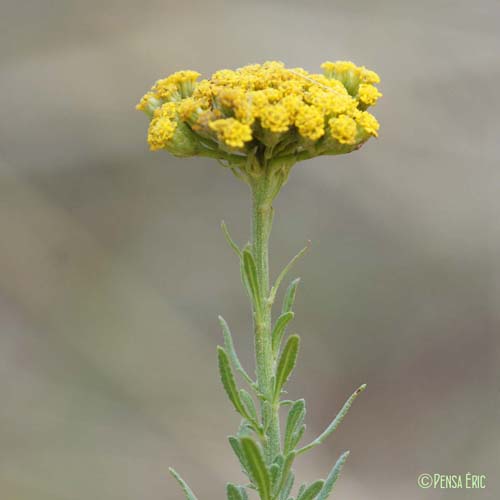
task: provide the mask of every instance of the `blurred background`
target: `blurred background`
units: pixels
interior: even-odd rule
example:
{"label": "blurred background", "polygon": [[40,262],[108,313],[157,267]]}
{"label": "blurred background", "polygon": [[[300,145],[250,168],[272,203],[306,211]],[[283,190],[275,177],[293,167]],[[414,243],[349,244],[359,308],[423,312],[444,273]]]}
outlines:
{"label": "blurred background", "polygon": [[[155,80],[179,69],[195,69],[207,76],[218,69],[275,59],[316,72],[324,60],[349,59],[380,72],[384,97],[374,111],[382,126],[379,140],[371,140],[360,152],[342,157],[316,159],[297,166],[278,201],[272,244],[272,269],[275,273],[310,238],[313,248],[294,270],[303,279],[297,300],[294,329],[303,335],[303,350],[289,393],[308,400],[307,441],[323,430],[351,392],[364,381],[370,385],[332,439],[296,464],[300,481],[325,476],[341,451],[352,451],[334,498],[386,500],[500,498],[500,414],[500,271],[498,109],[500,3],[496,1],[299,1],[43,0],[0,0],[0,498],[7,500],[137,500],[182,499],[181,491],[166,471],[173,464],[203,500],[224,499],[224,482],[242,480],[226,438],[239,424],[218,381],[214,348],[221,340],[216,315],[225,315],[245,365],[252,367],[251,319],[235,259],[220,233],[219,222],[225,219],[238,243],[248,240],[250,199],[245,185],[208,159],[177,160],[166,153],[149,153],[146,142],[147,119],[133,107]],[[415,478],[422,473],[487,474],[486,490],[419,490]]]}

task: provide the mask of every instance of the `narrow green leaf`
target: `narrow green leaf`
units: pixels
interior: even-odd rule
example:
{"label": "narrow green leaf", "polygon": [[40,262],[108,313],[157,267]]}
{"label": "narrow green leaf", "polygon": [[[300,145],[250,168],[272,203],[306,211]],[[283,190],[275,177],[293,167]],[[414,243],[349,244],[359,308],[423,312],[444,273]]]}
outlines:
{"label": "narrow green leaf", "polygon": [[290,471],[286,480],[285,485],[281,493],[280,492],[279,500],[287,500],[293,487],[294,482],[295,478],[293,471]]}
{"label": "narrow green leaf", "polygon": [[324,484],[324,480],[317,480],[308,487],[306,488],[298,495],[297,500],[313,500],[318,495],[322,488]]}
{"label": "narrow green leaf", "polygon": [[288,412],[285,431],[284,444],[284,453],[286,454],[294,449],[292,445],[294,435],[299,427],[303,424],[306,412],[305,407],[305,402],[302,398],[301,400],[295,401]]}
{"label": "narrow green leaf", "polygon": [[295,458],[296,454],[293,450],[292,452],[288,453],[284,461],[283,468],[282,466],[281,482],[280,487],[278,491],[280,491],[284,489],[286,484],[286,481],[288,477]]}
{"label": "narrow green leaf", "polygon": [[228,440],[229,440],[230,445],[239,461],[242,468],[242,470],[248,477],[248,473],[247,466],[244,454],[239,439],[233,436],[229,436]]}
{"label": "narrow green leaf", "polygon": [[194,494],[193,492],[187,484],[181,477],[173,468],[169,468],[169,470],[172,476],[177,480],[184,492],[187,500],[197,500],[197,498]]}
{"label": "narrow green leaf", "polygon": [[270,470],[271,481],[273,497],[278,493],[281,482],[282,475],[284,462],[284,458],[282,454],[278,454],[271,465]]}
{"label": "narrow green leaf", "polygon": [[241,280],[245,290],[247,293],[250,299],[252,300],[252,292],[248,281],[246,275],[244,267],[243,251],[251,249],[251,244],[247,243],[241,252],[240,263],[240,272]]}
{"label": "narrow green leaf", "polygon": [[[306,425],[304,424],[298,428],[296,432],[294,432],[291,438],[290,443],[291,449],[295,449],[298,444],[303,436],[304,433],[306,429]],[[300,450],[296,452],[298,455]]]}
{"label": "narrow green leaf", "polygon": [[324,432],[313,441],[304,447],[297,451],[299,455],[305,452],[322,443],[328,436],[334,432],[343,420],[345,416],[348,412],[356,398],[366,389],[366,384],[363,384],[351,395],[335,418],[330,424]]}
{"label": "narrow green leaf", "polygon": [[282,454],[278,454],[272,462],[278,464],[280,468],[282,468],[284,463],[284,457]]}
{"label": "narrow green leaf", "polygon": [[346,461],[348,457],[350,452],[347,451],[341,455],[332,469],[327,478],[318,496],[317,495],[317,500],[327,500],[335,484]]}
{"label": "narrow green leaf", "polygon": [[271,500],[271,486],[269,474],[260,450],[255,442],[250,438],[243,438],[240,440],[242,449],[248,469],[247,469],[253,482],[257,488],[260,494],[261,500]]}
{"label": "narrow green leaf", "polygon": [[254,401],[251,396],[246,390],[242,389],[240,389],[239,394],[240,394],[240,398],[245,408],[246,412],[252,419],[252,421],[257,422],[258,418],[256,409]]}
{"label": "narrow green leaf", "polygon": [[282,309],[282,313],[288,312],[292,310],[294,303],[298,286],[300,282],[300,278],[297,278],[291,282],[286,292],[284,297]]}
{"label": "narrow green leaf", "polygon": [[251,419],[244,407],[239,395],[230,365],[228,356],[226,352],[222,347],[218,346],[218,362],[220,375],[222,383],[230,400],[238,413],[249,420]]}
{"label": "narrow green leaf", "polygon": [[272,332],[272,347],[274,356],[276,357],[279,351],[280,345],[287,326],[290,321],[294,318],[294,314],[292,311],[288,311],[288,312],[281,314],[276,321],[275,325]]}
{"label": "narrow green leaf", "polygon": [[300,487],[297,494],[297,500],[300,497],[306,488],[306,483],[302,483]]}
{"label": "narrow green leaf", "polygon": [[239,487],[240,493],[241,495],[243,500],[248,500],[248,496],[245,487],[241,486]]}
{"label": "narrow green leaf", "polygon": [[224,346],[234,367],[252,387],[256,384],[254,382],[251,378],[247,373],[242,366],[235,350],[233,341],[231,333],[227,323],[221,315],[218,318],[222,329],[224,340]]}
{"label": "narrow green leaf", "polygon": [[244,419],[242,419],[240,423],[239,427],[237,431],[237,437],[239,438],[248,436],[252,436],[256,429],[254,428],[254,424],[251,424],[248,420]]}
{"label": "narrow green leaf", "polygon": [[221,227],[224,234],[226,240],[228,244],[239,257],[241,258],[242,252],[241,250],[231,237],[228,229],[227,226],[223,220],[221,223]]}
{"label": "narrow green leaf", "polygon": [[299,347],[300,340],[298,335],[293,335],[288,338],[287,342],[279,359],[276,373],[275,388],[275,398],[278,399],[282,388],[287,381],[296,363]]}
{"label": "narrow green leaf", "polygon": [[254,258],[251,252],[247,248],[243,252],[243,266],[246,280],[248,284],[250,291],[252,300],[256,311],[259,312],[262,310],[261,297],[260,288],[258,279],[256,266]]}
{"label": "narrow green leaf", "polygon": [[271,290],[269,299],[270,303],[273,303],[277,292],[282,281],[298,259],[309,249],[309,245],[301,250],[297,255],[295,255],[282,271],[276,280]]}
{"label": "narrow green leaf", "polygon": [[280,482],[281,474],[281,468],[277,463],[273,463],[269,468],[269,472],[271,484],[271,486],[273,493],[273,497],[277,490]]}
{"label": "narrow green leaf", "polygon": [[264,432],[265,431],[267,431],[267,428],[271,420],[272,412],[272,408],[271,404],[268,400],[264,400],[261,405],[261,408],[262,420],[265,424]]}
{"label": "narrow green leaf", "polygon": [[242,495],[239,487],[231,483],[226,484],[227,499],[230,500],[243,500],[244,497]]}

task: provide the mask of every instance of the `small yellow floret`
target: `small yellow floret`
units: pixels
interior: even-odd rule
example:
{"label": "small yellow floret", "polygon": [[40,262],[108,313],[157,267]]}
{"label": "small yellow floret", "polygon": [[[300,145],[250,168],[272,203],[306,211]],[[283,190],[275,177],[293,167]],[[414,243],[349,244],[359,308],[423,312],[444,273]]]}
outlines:
{"label": "small yellow floret", "polygon": [[303,105],[303,101],[302,96],[298,95],[286,95],[281,101],[281,103],[285,108],[291,121],[294,120],[298,112]]}
{"label": "small yellow floret", "polygon": [[163,149],[172,138],[177,127],[177,122],[165,117],[157,117],[151,121],[148,132],[148,142],[152,151]]}
{"label": "small yellow floret", "polygon": [[149,91],[141,98],[140,102],[136,105],[136,109],[143,112],[148,111],[149,111],[150,107],[150,104],[151,100],[156,98],[157,97],[155,93],[151,91]]}
{"label": "small yellow floret", "polygon": [[324,116],[319,109],[313,106],[303,105],[299,110],[295,119],[295,124],[299,132],[302,136],[315,141],[324,135]]}
{"label": "small yellow floret", "polygon": [[357,128],[355,120],[350,117],[346,115],[342,115],[337,118],[333,118],[329,120],[330,131],[333,138],[335,138],[339,143],[344,144],[353,144],[356,142],[356,138]]}
{"label": "small yellow floret", "polygon": [[203,99],[209,102],[214,95],[214,85],[208,80],[202,80],[196,84],[195,88],[193,92],[193,97],[197,99]]}
{"label": "small yellow floret", "polygon": [[192,93],[194,83],[200,74],[194,71],[188,70],[184,70],[175,73],[164,79],[158,80],[152,89],[159,97],[166,100],[171,99],[180,99],[179,92],[182,96],[186,97]]}
{"label": "small yellow floret", "polygon": [[183,70],[173,74],[168,77],[168,80],[173,84],[178,85],[189,82],[194,82],[201,76],[198,72],[190,70]]}
{"label": "small yellow floret", "polygon": [[184,99],[179,103],[178,110],[179,116],[182,121],[188,121],[194,113],[198,110],[199,106],[199,102],[190,96],[189,98]]}
{"label": "small yellow floret", "polygon": [[164,79],[158,80],[152,89],[152,91],[156,94],[162,99],[170,99],[171,96],[177,92],[177,87],[169,81],[169,77]]}
{"label": "small yellow floret", "polygon": [[359,85],[358,96],[360,101],[365,104],[369,106],[375,105],[377,101],[382,95],[374,85],[368,84],[363,83]]}
{"label": "small yellow floret", "polygon": [[164,104],[154,112],[153,117],[148,130],[148,142],[152,151],[163,149],[172,138],[177,127],[177,103],[169,102]]}
{"label": "small yellow floret", "polygon": [[375,84],[380,83],[380,79],[379,75],[375,72],[371,70],[369,70],[365,67],[363,66],[359,68],[360,78],[360,80],[364,83],[371,84]]}
{"label": "small yellow floret", "polygon": [[225,70],[220,70],[213,74],[210,81],[215,85],[226,86],[230,87],[236,85],[239,79],[238,74],[236,71],[224,69]]}
{"label": "small yellow floret", "polygon": [[217,100],[221,106],[230,112],[232,111],[235,117],[242,122],[251,125],[254,120],[254,116],[246,94],[241,88],[223,88],[217,96]]}
{"label": "small yellow floret", "polygon": [[345,94],[339,93],[332,89],[331,91],[318,88],[312,88],[308,97],[309,101],[328,115],[335,114],[342,114],[347,112],[352,109],[356,108],[357,104],[353,98],[346,93]]}
{"label": "small yellow floret", "polygon": [[155,111],[153,117],[158,118],[162,117],[172,119],[176,117],[176,115],[178,107],[178,103],[172,102],[166,102],[168,103],[164,103],[161,107],[156,110]]}
{"label": "small yellow floret", "polygon": [[290,116],[285,106],[281,104],[276,104],[274,105],[269,105],[263,109],[260,116],[261,118],[261,124],[263,128],[268,129],[275,133],[285,132],[288,130],[291,123]]}
{"label": "small yellow floret", "polygon": [[357,72],[358,68],[353,62],[349,61],[337,61],[335,62],[327,61],[321,64],[321,68],[327,73],[338,73]]}
{"label": "small yellow floret", "polygon": [[356,118],[356,122],[369,134],[378,137],[378,131],[380,126],[378,121],[373,115],[366,111],[365,111],[358,114]]}
{"label": "small yellow floret", "polygon": [[218,139],[222,141],[229,146],[235,148],[240,148],[244,147],[244,143],[252,140],[252,132],[250,126],[246,124],[244,124],[233,118],[228,118],[226,119],[221,119],[210,122],[209,125],[210,129],[216,132]]}

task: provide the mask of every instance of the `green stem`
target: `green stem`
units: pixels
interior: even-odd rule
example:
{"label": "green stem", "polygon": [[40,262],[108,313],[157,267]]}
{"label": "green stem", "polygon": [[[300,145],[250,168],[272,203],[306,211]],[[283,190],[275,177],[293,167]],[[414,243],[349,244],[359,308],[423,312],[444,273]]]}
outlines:
{"label": "green stem", "polygon": [[[265,305],[261,313],[255,315],[254,321],[255,337],[255,347],[258,389],[264,396],[266,401],[262,403],[263,424],[266,429],[265,455],[268,462],[272,461],[280,452],[279,404],[273,396],[274,389],[273,380],[275,370],[272,346],[271,330],[272,326],[271,307],[268,301],[270,287],[269,282],[269,239],[271,231],[273,215],[272,202],[276,193],[276,187],[270,174],[266,173],[251,183],[253,199],[252,238],[252,248],[257,270],[257,274],[261,295],[261,303]],[[270,405],[268,410],[263,409],[265,404]]]}

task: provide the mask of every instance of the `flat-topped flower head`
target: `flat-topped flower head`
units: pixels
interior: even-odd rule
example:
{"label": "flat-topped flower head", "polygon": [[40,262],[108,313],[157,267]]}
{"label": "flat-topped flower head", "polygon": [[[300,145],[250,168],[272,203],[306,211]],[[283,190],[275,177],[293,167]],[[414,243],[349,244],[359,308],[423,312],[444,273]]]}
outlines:
{"label": "flat-topped flower head", "polygon": [[177,156],[209,156],[217,159],[231,168],[254,173],[269,166],[280,165],[289,167],[299,161],[321,155],[334,155],[348,153],[357,149],[371,137],[378,135],[379,124],[374,116],[366,110],[375,105],[382,95],[376,87],[380,80],[376,73],[349,61],[326,62],[322,64],[324,74],[312,74],[301,68],[286,68],[282,62],[271,61],[263,64],[253,64],[234,70],[225,69],[215,72],[209,79],[199,80],[200,74],[194,71],[181,71],[157,81],[136,107],[151,117],[148,140],[152,150],[164,149]]}

